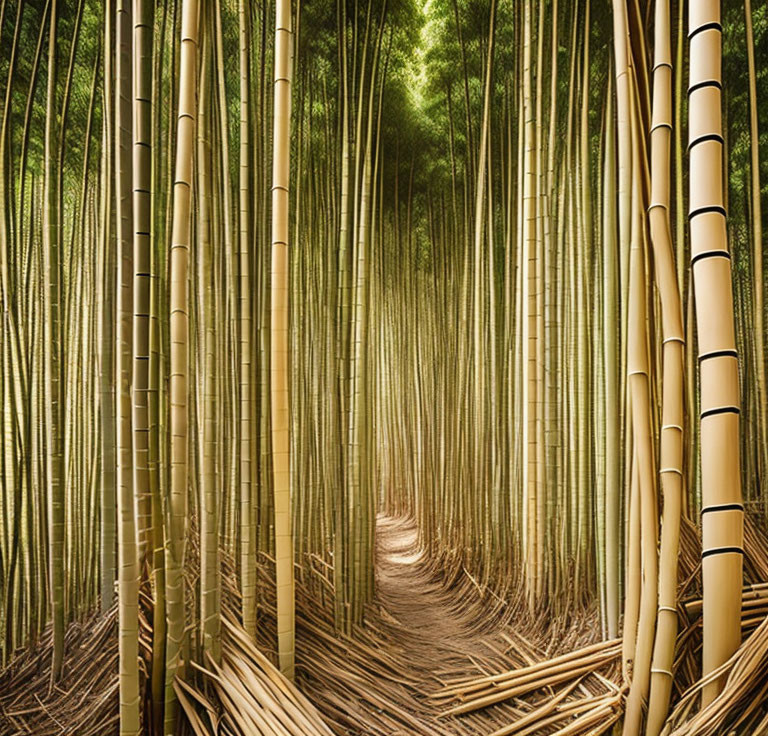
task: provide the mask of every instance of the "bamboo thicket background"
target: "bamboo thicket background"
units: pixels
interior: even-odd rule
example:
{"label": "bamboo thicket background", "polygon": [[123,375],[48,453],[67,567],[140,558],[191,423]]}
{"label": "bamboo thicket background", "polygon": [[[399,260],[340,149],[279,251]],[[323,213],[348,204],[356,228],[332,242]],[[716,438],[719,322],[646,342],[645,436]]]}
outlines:
{"label": "bamboo thicket background", "polygon": [[[638,344],[648,353],[648,430],[655,474],[662,436],[662,312],[648,222],[655,4],[646,2],[433,0],[369,0],[278,3],[293,27],[280,68],[291,81],[288,204],[290,350],[274,349],[273,169],[289,151],[274,152],[275,3],[146,1],[0,0],[0,243],[3,325],[0,340],[0,664],[52,622],[60,643],[65,625],[115,601],[120,559],[136,566],[120,584],[142,584],[142,602],[154,615],[149,672],[156,726],[175,712],[172,682],[177,662],[220,647],[221,553],[235,560],[244,629],[255,633],[266,594],[257,584],[257,560],[276,556],[276,504],[274,411],[290,428],[291,520],[296,567],[327,569],[338,631],[351,632],[375,596],[374,561],[377,512],[415,518],[423,547],[504,597],[524,596],[530,618],[566,621],[596,610],[602,637],[617,637],[626,600],[640,595],[640,501],[632,502],[633,437],[628,364],[632,272],[648,309]],[[740,459],[747,516],[763,527],[767,513],[768,432],[761,197],[768,182],[768,52],[768,8],[745,1],[723,7],[723,125],[728,223],[741,391]],[[687,8],[671,2],[669,215],[684,334],[681,494],[683,544],[697,548],[696,528],[702,504],[697,349],[688,224]],[[174,216],[189,226],[188,328],[174,335]],[[616,80],[615,22],[622,13],[632,64],[632,120],[622,120]],[[194,106],[195,127],[187,143],[189,215],[176,205],[179,99]],[[174,348],[186,365],[187,444],[174,445]],[[621,210],[622,137],[631,129],[639,167],[631,207]],[[654,479],[642,532],[656,557],[661,504]],[[197,29],[196,53],[187,76],[181,74],[183,13]],[[290,412],[272,404],[276,363],[290,373]],[[635,266],[626,232],[630,214],[637,223]],[[292,576],[291,556],[282,549],[277,574]],[[189,481],[171,478],[182,465]]]}

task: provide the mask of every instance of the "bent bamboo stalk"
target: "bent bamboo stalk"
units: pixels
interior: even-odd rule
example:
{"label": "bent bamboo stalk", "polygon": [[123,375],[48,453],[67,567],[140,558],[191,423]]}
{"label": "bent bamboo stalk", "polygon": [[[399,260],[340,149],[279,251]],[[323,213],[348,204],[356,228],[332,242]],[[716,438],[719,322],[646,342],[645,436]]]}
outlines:
{"label": "bent bamboo stalk", "polygon": [[653,111],[651,134],[651,202],[649,208],[650,233],[655,256],[656,278],[661,298],[663,333],[662,353],[663,367],[661,443],[659,472],[663,497],[663,511],[660,553],[658,604],[646,732],[650,736],[657,736],[666,718],[673,681],[673,665],[678,618],[676,606],[677,600],[678,559],[683,483],[683,447],[684,427],[683,388],[684,334],[681,304],[669,218],[670,184],[669,172],[672,137],[672,63],[669,4],[667,0],[657,0],[655,23]]}
{"label": "bent bamboo stalk", "polygon": [[[588,673],[595,669],[596,664],[592,662],[564,671],[554,672],[527,682],[512,685],[507,687],[501,688],[496,692],[476,698],[453,707],[443,712],[441,716],[457,715],[475,710],[545,687],[557,684]],[[604,664],[604,660],[598,664]]]}
{"label": "bent bamboo stalk", "polygon": [[632,660],[631,683],[623,729],[624,735],[639,734],[642,717],[642,703],[648,696],[658,588],[658,562],[657,551],[658,535],[657,498],[651,419],[650,363],[648,351],[647,328],[647,290],[645,274],[645,233],[640,209],[644,199],[640,144],[638,131],[640,114],[636,90],[630,97],[631,122],[632,186],[629,328],[627,360],[627,379],[631,401],[632,431],[634,438],[634,462],[637,469],[637,490],[640,508],[641,588],[637,634]]}
{"label": "bent bamboo stalk", "polygon": [[526,727],[539,723],[540,719],[550,714],[557,706],[564,699],[580,684],[581,680],[580,678],[564,688],[554,697],[546,701],[543,705],[511,724],[493,732],[490,736],[511,736]]}
{"label": "bent bamboo stalk", "polygon": [[545,667],[534,672],[528,672],[521,675],[513,674],[507,679],[493,683],[481,689],[472,691],[460,691],[454,694],[463,701],[466,695],[471,693],[474,699],[486,694],[498,692],[502,689],[508,689],[514,686],[518,686],[536,682],[541,679],[552,675],[571,671],[586,666],[598,667],[612,660],[618,653],[618,646],[616,648],[580,659]]}

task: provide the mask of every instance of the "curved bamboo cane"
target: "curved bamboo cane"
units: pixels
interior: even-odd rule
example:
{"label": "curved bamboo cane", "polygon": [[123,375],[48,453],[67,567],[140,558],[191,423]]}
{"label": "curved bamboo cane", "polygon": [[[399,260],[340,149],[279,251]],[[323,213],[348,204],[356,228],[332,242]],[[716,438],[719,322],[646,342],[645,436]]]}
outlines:
{"label": "curved bamboo cane", "polygon": [[[622,0],[613,0],[613,35],[615,66],[617,142],[618,164],[618,227],[620,259],[620,283],[625,284],[624,254],[630,241],[632,161],[630,126],[630,55],[626,11],[626,3]],[[637,498],[637,463],[635,458],[628,462],[626,472],[629,488],[627,547],[627,560],[623,628],[623,667],[625,678],[629,678],[631,665],[634,655],[640,593],[639,558],[635,541],[638,537],[639,516]],[[631,422],[628,422],[627,443],[631,442]],[[625,299],[622,286],[622,304]]]}
{"label": "curved bamboo cane", "polygon": [[623,732],[626,736],[639,733],[642,716],[642,703],[648,694],[658,588],[657,527],[657,492],[655,479],[651,419],[651,393],[647,330],[648,312],[646,299],[647,293],[645,273],[645,235],[642,219],[641,204],[643,200],[640,154],[638,97],[631,80],[630,112],[632,143],[632,203],[630,269],[629,335],[627,363],[635,457],[640,513],[640,542],[642,579],[636,640],[633,652],[632,677]]}
{"label": "curved bamboo cane", "polygon": [[669,214],[670,188],[669,170],[672,132],[672,65],[669,0],[657,0],[655,12],[655,32],[651,142],[651,200],[649,208],[650,233],[655,257],[656,277],[661,299],[663,334],[662,354],[663,366],[661,442],[659,471],[663,497],[663,514],[660,553],[659,590],[656,633],[651,670],[651,682],[646,733],[655,736],[660,732],[667,714],[673,678],[672,672],[677,631],[677,561],[679,546],[683,472],[683,381],[684,335],[681,304],[672,243]]}

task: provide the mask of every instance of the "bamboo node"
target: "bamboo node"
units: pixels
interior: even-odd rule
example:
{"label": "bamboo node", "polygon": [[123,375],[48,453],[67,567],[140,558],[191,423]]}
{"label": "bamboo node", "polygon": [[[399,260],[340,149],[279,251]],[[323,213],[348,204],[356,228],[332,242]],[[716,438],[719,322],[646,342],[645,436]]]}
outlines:
{"label": "bamboo node", "polygon": [[740,408],[737,406],[723,406],[704,410],[700,415],[700,420],[712,416],[728,413],[740,414]]}
{"label": "bamboo node", "polygon": [[724,547],[717,547],[702,551],[701,555],[702,559],[712,556],[723,554],[744,554],[743,548],[736,546],[728,546]]}
{"label": "bamboo node", "polygon": [[722,145],[724,144],[724,140],[723,136],[717,133],[710,133],[699,136],[688,143],[687,150],[690,152],[692,148],[701,143],[712,141],[716,142]]}
{"label": "bamboo node", "polygon": [[671,678],[675,677],[674,676],[672,672],[668,670],[661,668],[656,667],[652,667],[651,669],[651,673],[654,674],[662,674],[667,675]]}
{"label": "bamboo node", "polygon": [[720,504],[712,505],[702,508],[701,515],[706,513],[726,511],[744,511],[744,506],[740,503],[728,503],[724,504]]}
{"label": "bamboo node", "polygon": [[[725,250],[711,250],[698,253],[691,258],[691,266],[704,259],[712,257],[722,257],[730,260],[730,253]],[[720,211],[725,216],[725,212],[724,208],[719,207],[715,208],[703,208],[694,212],[689,215],[689,219],[698,214],[704,214],[705,212]]]}
{"label": "bamboo node", "polygon": [[738,354],[737,350],[733,349],[725,349],[721,350],[713,351],[706,353],[700,354],[698,357],[699,362],[710,359],[714,358],[723,357],[727,357],[738,358]]}
{"label": "bamboo node", "polygon": [[722,26],[719,22],[713,21],[701,25],[689,32],[688,37],[689,40],[698,34],[710,30],[714,30],[718,31],[722,34]]}
{"label": "bamboo node", "polygon": [[706,80],[695,84],[689,87],[687,92],[689,96],[694,92],[700,89],[707,87],[715,87],[722,90],[722,85],[720,81],[712,79],[714,80]]}
{"label": "bamboo node", "polygon": [[661,474],[668,473],[676,473],[680,475],[682,478],[682,470],[678,468],[669,467],[667,468],[663,468],[659,470],[660,475]]}

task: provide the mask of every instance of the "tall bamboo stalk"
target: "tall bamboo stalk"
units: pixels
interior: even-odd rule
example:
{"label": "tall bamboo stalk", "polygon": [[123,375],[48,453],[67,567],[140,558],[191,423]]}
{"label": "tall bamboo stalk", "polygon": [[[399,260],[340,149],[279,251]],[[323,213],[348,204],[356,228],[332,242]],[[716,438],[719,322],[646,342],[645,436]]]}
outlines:
{"label": "tall bamboo stalk", "polygon": [[749,96],[750,158],[752,265],[753,324],[757,409],[757,435],[758,483],[760,487],[764,485],[768,468],[768,401],[766,381],[764,324],[763,244],[762,231],[762,217],[757,89],[752,9],[751,0],[744,0],[745,30]]}
{"label": "tall bamboo stalk", "polygon": [[133,155],[132,160],[133,194],[132,210],[133,216],[133,361],[131,381],[132,401],[133,465],[133,486],[138,510],[137,525],[139,544],[138,556],[140,560],[146,556],[151,537],[151,501],[149,467],[149,371],[150,347],[151,244],[151,129],[153,28],[154,22],[152,5],[145,0],[133,0],[132,14],[133,18],[133,106]]}
{"label": "tall bamboo stalk", "polygon": [[170,455],[171,468],[166,563],[166,585],[168,628],[167,633],[164,728],[166,736],[174,736],[178,711],[173,681],[179,672],[185,631],[184,590],[183,576],[187,528],[189,467],[188,463],[189,391],[189,279],[191,208],[196,115],[198,26],[198,0],[182,0],[181,33],[175,173],[173,191],[173,219],[170,258],[170,429],[171,436]]}
{"label": "tall bamboo stalk", "polygon": [[275,8],[275,47],[272,210],[271,320],[270,335],[271,358],[270,365],[270,400],[275,533],[278,656],[281,670],[291,680],[294,675],[294,649],[295,631],[292,514],[290,472],[289,355],[289,232],[290,132],[292,18],[290,0],[277,0]]}
{"label": "tall bamboo stalk", "polygon": [[252,292],[251,263],[252,234],[251,225],[251,155],[250,132],[251,125],[250,104],[250,51],[249,16],[247,2],[240,0],[238,7],[240,66],[240,156],[239,179],[239,278],[238,299],[240,376],[239,381],[239,453],[240,533],[240,572],[241,576],[243,620],[246,630],[255,637],[256,625],[256,603],[255,532],[252,521],[252,510],[256,494],[251,482],[251,445],[252,371],[251,342],[252,338],[251,309]]}
{"label": "tall bamboo stalk", "polygon": [[661,420],[660,477],[663,502],[663,511],[660,552],[658,608],[648,711],[647,733],[655,736],[660,732],[666,718],[673,681],[673,665],[678,616],[677,612],[678,558],[683,485],[683,450],[684,428],[683,393],[683,369],[685,340],[681,304],[669,214],[670,198],[670,172],[672,137],[672,59],[669,2],[657,0],[655,14],[655,31],[651,141],[651,199],[649,209],[649,224],[662,310],[662,350],[663,372]]}
{"label": "tall bamboo stalk", "polygon": [[115,182],[117,241],[117,332],[116,375],[118,379],[116,423],[118,502],[118,575],[120,678],[120,731],[127,736],[141,732],[138,658],[138,631],[139,567],[133,468],[131,376],[133,347],[133,241],[134,229],[132,199],[132,118],[133,40],[132,9],[129,0],[118,0],[116,17],[115,156]]}
{"label": "tall bamboo stalk", "polygon": [[215,662],[219,662],[221,650],[221,566],[219,546],[220,500],[216,479],[216,453],[215,422],[216,381],[213,253],[212,235],[214,222],[211,214],[214,207],[210,132],[211,128],[211,44],[210,23],[211,13],[203,15],[200,32],[202,49],[200,87],[198,104],[197,155],[198,190],[199,194],[197,291],[199,303],[199,330],[202,334],[201,358],[202,376],[202,399],[200,452],[201,458],[200,481],[200,625],[203,652],[209,654]]}
{"label": "tall bamboo stalk", "polygon": [[[723,190],[723,137],[721,111],[722,82],[721,73],[722,27],[720,23],[720,3],[716,0],[707,0],[690,4],[688,17],[690,69],[689,88],[689,220],[700,368],[700,389],[702,517],[703,639],[702,668],[705,676],[729,658],[739,645],[741,638],[740,613],[741,609],[743,517],[739,439],[740,400],[737,352],[735,346],[733,300]],[[711,702],[725,684],[721,676],[708,684],[702,692],[702,706]]]}
{"label": "tall bamboo stalk", "polygon": [[100,594],[102,611],[108,610],[114,602],[116,573],[116,498],[116,454],[114,338],[115,334],[114,294],[116,289],[113,238],[113,178],[114,174],[113,147],[113,62],[112,43],[114,24],[113,4],[106,3],[104,12],[103,103],[102,167],[100,197],[100,260],[101,270],[97,295],[98,304],[100,405],[101,453],[100,551],[101,575]]}
{"label": "tall bamboo stalk", "polygon": [[59,679],[63,663],[65,626],[64,595],[65,577],[64,560],[64,438],[63,361],[61,336],[62,306],[60,275],[60,248],[58,224],[59,214],[59,199],[54,168],[54,148],[59,136],[56,116],[57,52],[56,36],[57,22],[57,0],[52,0],[50,11],[44,147],[43,257],[45,276],[45,418],[47,461],[48,535],[50,547],[50,595],[54,645],[51,671],[52,683]]}

